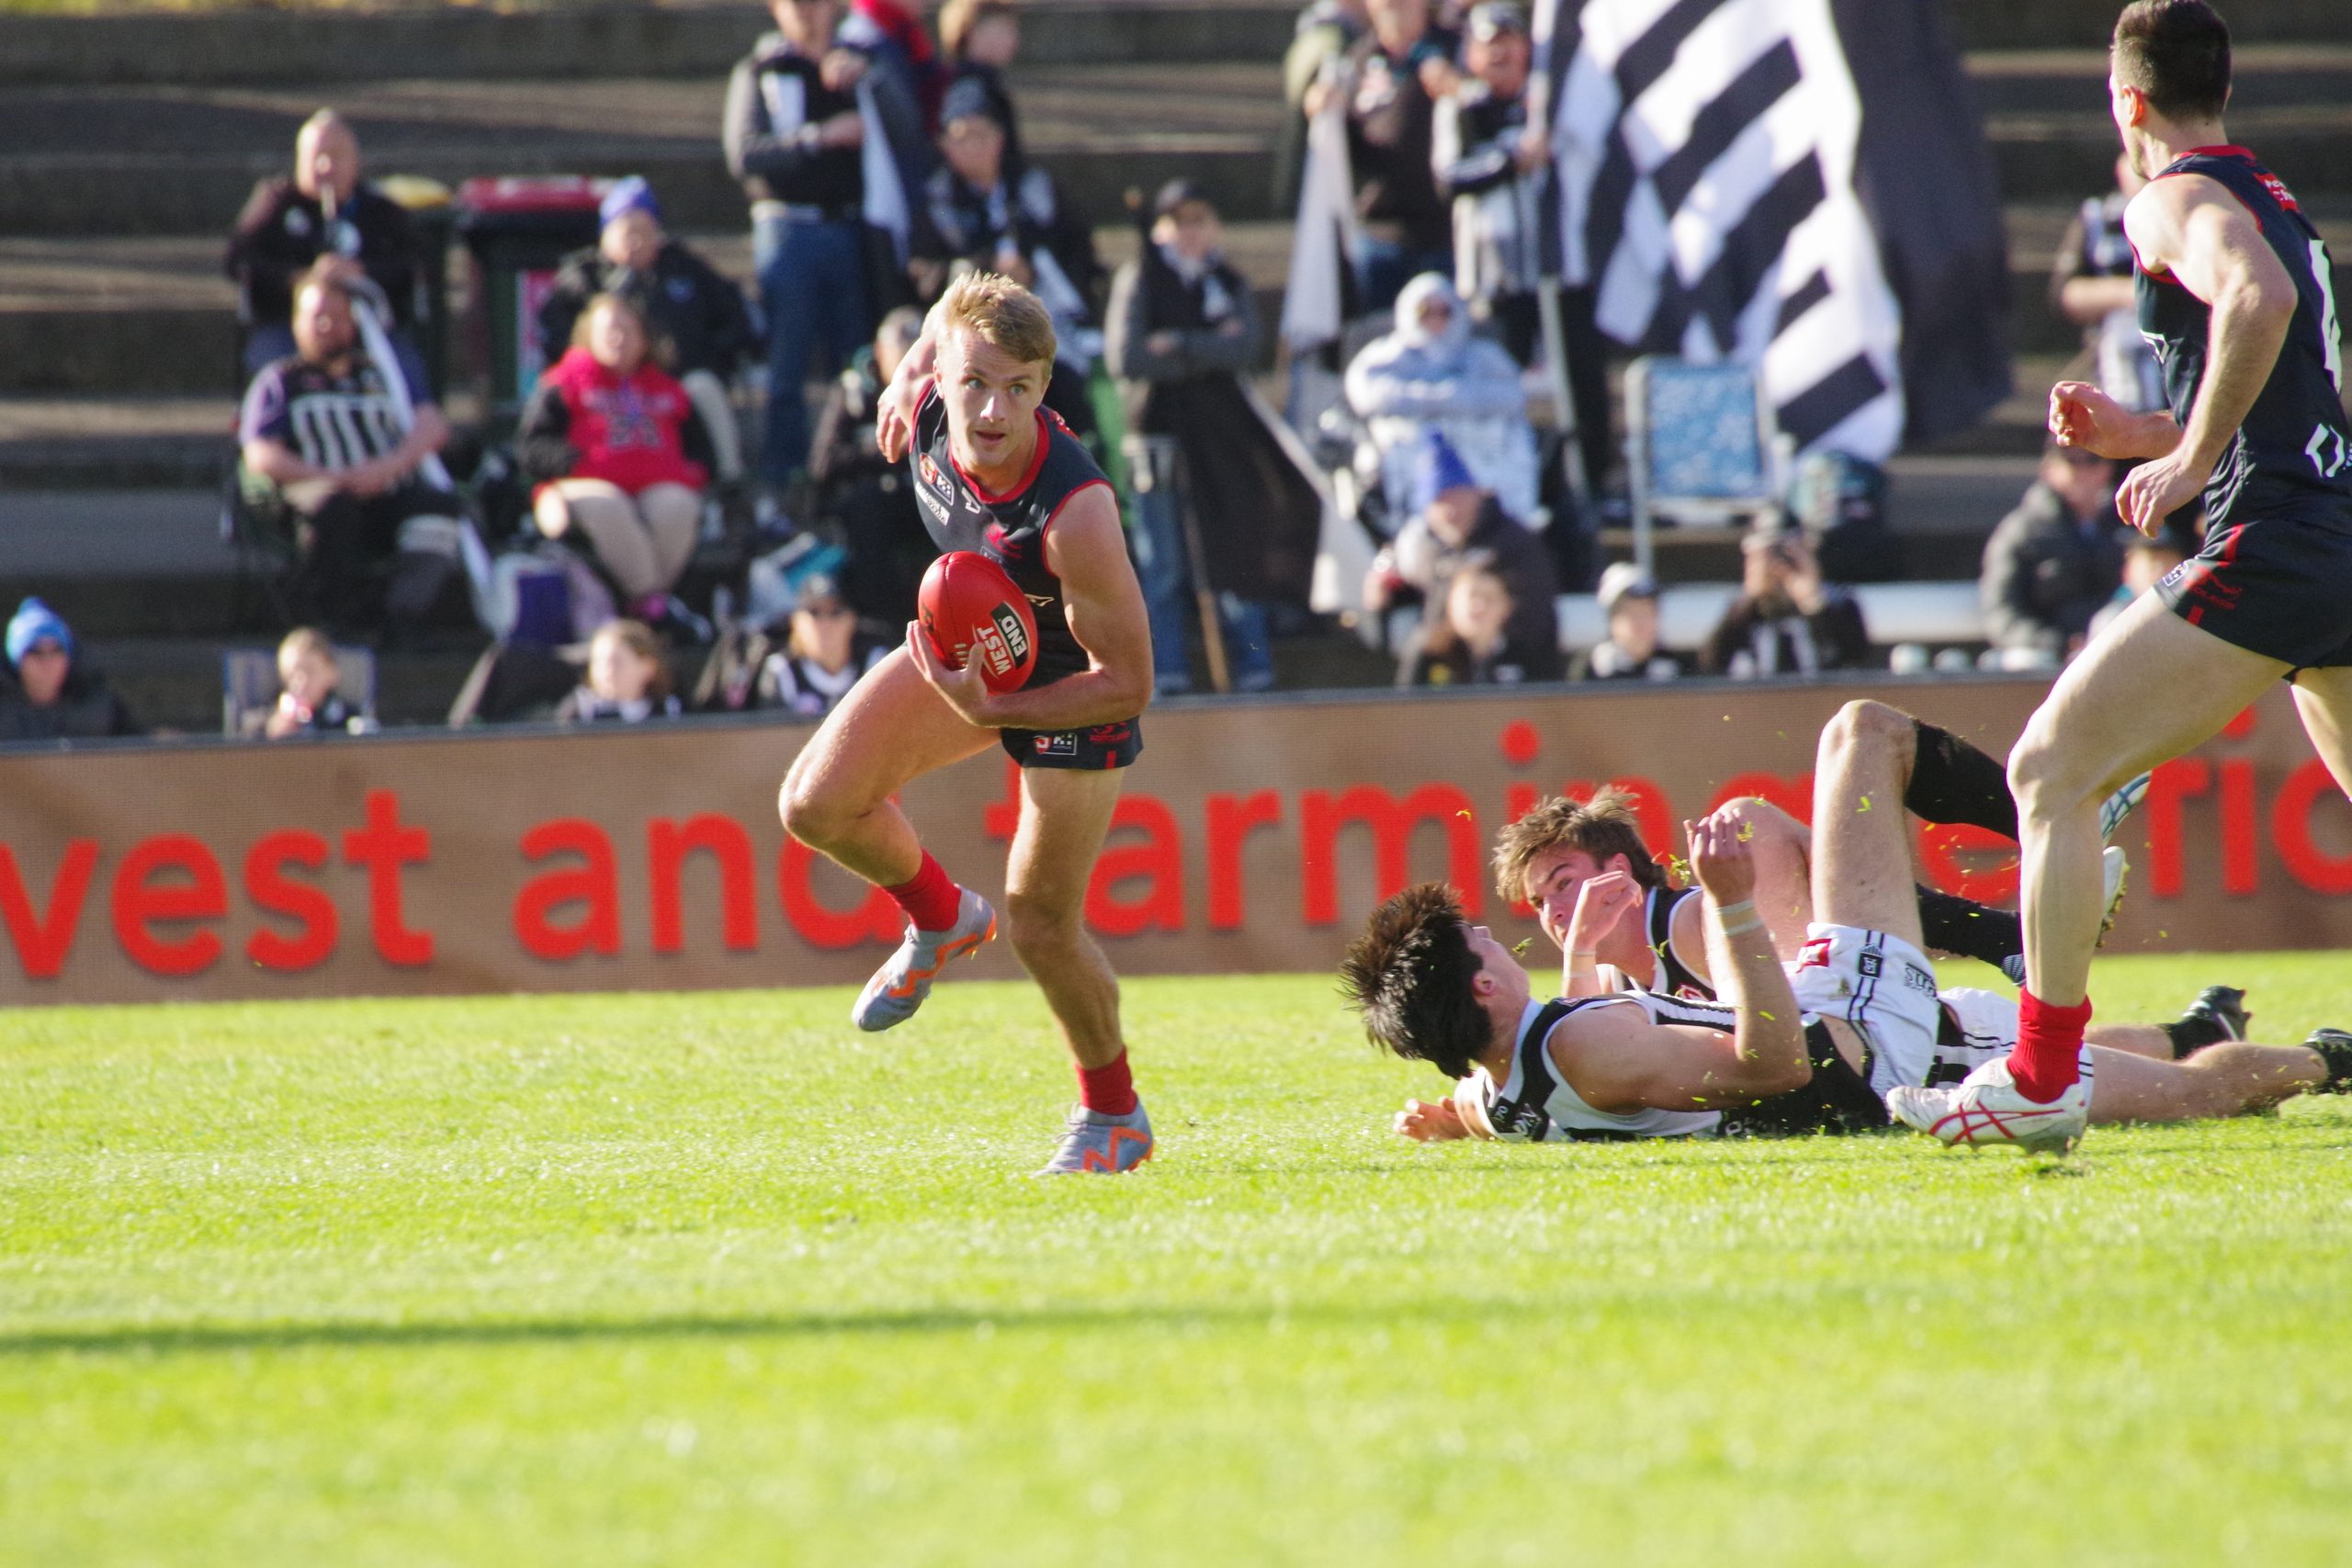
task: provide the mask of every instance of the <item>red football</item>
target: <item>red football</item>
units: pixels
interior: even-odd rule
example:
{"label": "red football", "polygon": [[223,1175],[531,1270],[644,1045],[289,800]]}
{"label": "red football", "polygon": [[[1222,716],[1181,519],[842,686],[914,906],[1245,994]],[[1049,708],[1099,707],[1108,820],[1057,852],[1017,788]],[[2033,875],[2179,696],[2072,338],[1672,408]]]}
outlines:
{"label": "red football", "polygon": [[919,592],[920,622],[934,650],[953,668],[961,669],[977,649],[982,681],[991,692],[1003,693],[1021,688],[1035,669],[1037,647],[1036,621],[1024,594],[998,563],[978,551],[952,551],[939,557],[927,570]]}

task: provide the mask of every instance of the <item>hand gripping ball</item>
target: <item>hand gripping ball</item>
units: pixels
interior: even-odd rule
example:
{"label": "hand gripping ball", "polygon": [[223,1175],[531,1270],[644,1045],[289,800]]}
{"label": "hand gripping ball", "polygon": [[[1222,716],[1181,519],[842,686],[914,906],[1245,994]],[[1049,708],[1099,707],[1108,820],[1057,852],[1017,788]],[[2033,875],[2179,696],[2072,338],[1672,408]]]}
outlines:
{"label": "hand gripping ball", "polygon": [[961,669],[975,657],[984,683],[994,694],[1020,689],[1035,669],[1037,648],[1036,621],[1024,594],[998,563],[978,551],[954,551],[940,556],[926,572],[919,592],[920,623],[933,649],[952,668]]}

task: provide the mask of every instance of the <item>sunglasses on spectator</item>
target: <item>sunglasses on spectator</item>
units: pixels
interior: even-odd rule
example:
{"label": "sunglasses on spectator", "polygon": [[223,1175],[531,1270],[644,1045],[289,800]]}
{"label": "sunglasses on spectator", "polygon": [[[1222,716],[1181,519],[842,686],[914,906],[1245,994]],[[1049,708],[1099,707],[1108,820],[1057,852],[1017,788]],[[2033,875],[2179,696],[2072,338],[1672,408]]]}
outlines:
{"label": "sunglasses on spectator", "polygon": [[838,602],[831,602],[805,607],[808,614],[819,618],[836,618],[846,617],[854,614],[848,605]]}

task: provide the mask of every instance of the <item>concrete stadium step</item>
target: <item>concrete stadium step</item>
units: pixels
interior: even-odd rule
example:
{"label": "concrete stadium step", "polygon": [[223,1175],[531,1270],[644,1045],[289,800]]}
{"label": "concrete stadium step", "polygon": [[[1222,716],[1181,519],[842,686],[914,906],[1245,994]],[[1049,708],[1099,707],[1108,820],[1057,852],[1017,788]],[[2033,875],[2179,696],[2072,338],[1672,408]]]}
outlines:
{"label": "concrete stadium step", "polygon": [[[0,146],[56,148],[55,125],[81,127],[73,149],[21,153],[0,164],[0,234],[224,234],[257,179],[287,167],[296,129],[321,99],[318,88],[124,87],[28,88],[0,96]],[[714,229],[745,222],[746,200],[725,169],[718,146],[724,77],[688,80],[504,81],[424,79],[352,84],[333,97],[359,130],[371,171],[413,173],[452,184],[476,175],[641,173],[656,184],[673,225]],[[1263,216],[1272,183],[1264,156],[1283,112],[1276,61],[1168,66],[1164,64],[1023,68],[1014,73],[1025,140],[1083,210],[1114,214],[1124,188],[1184,173],[1201,180],[1238,217]]]}
{"label": "concrete stadium step", "polygon": [[[2107,116],[2108,56],[2102,40],[2098,47],[2067,49],[2021,47],[2012,41],[1975,47],[1963,57],[1967,73],[1986,115],[2084,115],[2113,135]],[[2352,43],[2341,20],[2328,39],[2233,48],[2231,114],[2343,102],[2352,83]]]}
{"label": "concrete stadium step", "polygon": [[[277,82],[311,85],[398,75],[580,77],[611,74],[619,64],[640,75],[707,76],[722,73],[764,24],[756,7],[739,0],[515,0],[495,7],[380,0],[366,9],[297,6],[174,16],[144,8],[116,15],[0,15],[0,82],[14,86],[168,82],[215,85]],[[1276,59],[1291,35],[1297,6],[1263,0],[1025,0],[1024,56],[1035,64]],[[2100,50],[2112,30],[2114,0],[1943,0],[1946,26],[1960,47],[1972,50]],[[2343,42],[2342,0],[2236,0],[2228,15],[2240,49],[2276,42]]]}
{"label": "concrete stadium step", "polygon": [[[743,0],[527,0],[498,6],[381,4],[361,8],[298,6],[176,15],[148,9],[107,16],[0,16],[0,85],[23,86],[66,84],[322,85],[395,76],[573,78],[617,74],[720,77],[771,25],[763,7]],[[1023,56],[1038,64],[1276,59],[1291,37],[1297,7],[1259,0],[1024,0]]]}

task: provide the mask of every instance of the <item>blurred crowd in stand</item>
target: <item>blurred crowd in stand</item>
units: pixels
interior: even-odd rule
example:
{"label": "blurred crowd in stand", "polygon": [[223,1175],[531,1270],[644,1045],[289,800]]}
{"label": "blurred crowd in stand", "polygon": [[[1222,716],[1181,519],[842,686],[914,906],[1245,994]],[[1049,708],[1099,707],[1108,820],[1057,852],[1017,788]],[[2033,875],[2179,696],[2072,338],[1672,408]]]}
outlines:
{"label": "blurred crowd in stand", "polygon": [[[545,361],[506,429],[455,429],[424,346],[447,338],[423,230],[367,173],[359,133],[331,108],[300,127],[291,170],[256,185],[226,250],[244,319],[232,531],[266,565],[288,637],[243,727],[270,738],[369,728],[368,694],[338,693],[338,655],[479,626],[495,637],[455,717],[628,722],[714,709],[822,716],[902,633],[933,549],[905,474],[875,451],[876,405],[943,288],[972,269],[1011,276],[1046,303],[1059,341],[1045,406],[1093,448],[1120,489],[1154,637],[1159,691],[1263,691],[1277,683],[1284,638],[1339,618],[1395,657],[1399,686],[1815,674],[1884,663],[1849,583],[1899,575],[1881,471],[1838,453],[1811,454],[1741,540],[1738,592],[1697,646],[1662,646],[1660,581],[1623,561],[1602,570],[1601,525],[1624,522],[1621,421],[1589,289],[1560,288],[1546,312],[1534,239],[1552,140],[1531,112],[1531,23],[1512,0],[1314,0],[1286,50],[1274,203],[1292,212],[1341,148],[1357,243],[1340,283],[1346,330],[1324,347],[1292,351],[1283,412],[1261,395],[1276,361],[1271,286],[1235,265],[1216,192],[1189,178],[1131,195],[1126,214],[1080,210],[1023,137],[1016,85],[1023,18],[1015,0],[950,0],[929,20],[904,0],[771,0],[769,23],[728,79],[715,151],[745,193],[753,276],[748,291],[665,224],[661,192],[634,176],[603,188],[594,243],[565,257],[532,301]],[[2154,541],[2121,537],[2111,465],[2056,448],[1984,548],[1981,601],[1991,661],[2016,669],[2062,661],[2112,609],[2199,545],[2188,517]],[[2101,385],[2135,409],[2155,398],[2154,367],[2133,319],[2120,189],[2084,204],[2058,253],[2050,305],[2082,329]],[[0,739],[135,733],[63,623],[34,598],[8,624]],[[1567,657],[1560,595],[1594,590],[1606,631]],[[1105,269],[1097,229],[1125,218],[1136,228],[1131,259]]]}

